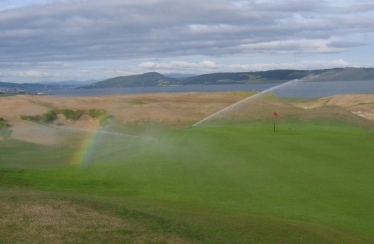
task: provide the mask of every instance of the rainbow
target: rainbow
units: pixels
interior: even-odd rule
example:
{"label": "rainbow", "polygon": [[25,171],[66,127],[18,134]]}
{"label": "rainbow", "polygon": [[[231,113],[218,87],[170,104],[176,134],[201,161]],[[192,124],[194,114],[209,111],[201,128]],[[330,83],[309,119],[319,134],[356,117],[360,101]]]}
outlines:
{"label": "rainbow", "polygon": [[86,167],[88,163],[92,161],[92,156],[94,152],[99,148],[100,139],[107,135],[112,135],[126,137],[130,137],[149,141],[150,140],[155,141],[159,141],[159,139],[150,137],[132,135],[113,132],[102,130],[100,128],[93,130],[80,129],[79,132],[85,132],[85,134],[79,143],[77,148],[70,161],[70,164],[77,165],[82,169]]}
{"label": "rainbow", "polygon": [[99,140],[100,142],[99,138],[103,136],[103,133],[98,129],[94,129],[96,130],[87,130],[85,134],[81,140],[80,141],[77,148],[70,161],[70,164],[77,165],[79,165],[81,169],[84,169],[91,160],[92,162],[92,157],[93,153],[98,146]]}

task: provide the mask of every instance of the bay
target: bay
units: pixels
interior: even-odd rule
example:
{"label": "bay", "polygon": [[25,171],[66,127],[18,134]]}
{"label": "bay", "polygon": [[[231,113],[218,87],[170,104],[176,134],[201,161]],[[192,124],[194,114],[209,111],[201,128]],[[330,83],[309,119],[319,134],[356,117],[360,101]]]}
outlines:
{"label": "bay", "polygon": [[374,81],[325,81],[321,82],[301,81],[293,81],[284,86],[285,83],[272,83],[250,84],[236,84],[214,85],[195,85],[173,86],[141,87],[115,88],[87,89],[70,89],[52,90],[48,92],[49,95],[60,96],[92,96],[99,95],[122,94],[150,93],[161,92],[169,93],[184,92],[203,92],[226,91],[254,91],[259,92],[270,89],[276,95],[282,97],[292,97],[311,98],[335,95],[338,94],[366,93],[374,93]]}

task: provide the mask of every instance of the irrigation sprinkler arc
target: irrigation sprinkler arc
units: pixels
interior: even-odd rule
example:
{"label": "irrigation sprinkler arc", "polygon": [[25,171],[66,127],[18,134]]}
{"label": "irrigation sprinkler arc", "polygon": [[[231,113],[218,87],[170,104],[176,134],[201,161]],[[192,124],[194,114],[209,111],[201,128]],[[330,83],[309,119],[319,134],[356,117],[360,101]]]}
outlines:
{"label": "irrigation sprinkler arc", "polygon": [[[112,132],[100,129],[96,131],[99,133],[110,135],[120,136],[125,137],[129,137],[148,140],[153,140],[157,141],[161,140],[159,138],[155,138],[151,137],[141,136],[126,134],[116,132]],[[81,128],[64,127],[65,128],[57,128],[59,129],[72,131],[83,132],[91,132],[95,131],[95,130],[93,130]]]}
{"label": "irrigation sprinkler arc", "polygon": [[160,139],[158,138],[147,137],[143,136],[139,136],[127,134],[112,132],[110,132],[102,130],[98,132],[100,133],[114,135],[126,137],[138,138],[139,139],[151,140],[160,141]]}
{"label": "irrigation sprinkler arc", "polygon": [[285,86],[291,84],[295,82],[300,82],[305,79],[305,78],[301,80],[298,79],[289,81],[273,87],[267,89],[255,94],[245,98],[216,112],[203,119],[192,125],[192,127],[194,127],[211,118],[219,114],[236,106],[239,104],[244,102],[250,99],[252,99],[270,91],[272,91]]}

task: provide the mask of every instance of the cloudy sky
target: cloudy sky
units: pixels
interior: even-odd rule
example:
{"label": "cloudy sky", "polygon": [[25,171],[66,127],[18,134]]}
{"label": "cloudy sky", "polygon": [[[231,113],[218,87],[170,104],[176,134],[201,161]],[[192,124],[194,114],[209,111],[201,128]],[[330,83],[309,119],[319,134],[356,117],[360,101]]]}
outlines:
{"label": "cloudy sky", "polygon": [[246,1],[236,0],[89,0],[0,0],[0,81],[13,82],[27,82],[102,79],[123,75],[137,74],[147,72],[195,74],[221,72],[254,71],[276,69],[319,69],[337,67],[374,67],[374,0],[250,0]]}

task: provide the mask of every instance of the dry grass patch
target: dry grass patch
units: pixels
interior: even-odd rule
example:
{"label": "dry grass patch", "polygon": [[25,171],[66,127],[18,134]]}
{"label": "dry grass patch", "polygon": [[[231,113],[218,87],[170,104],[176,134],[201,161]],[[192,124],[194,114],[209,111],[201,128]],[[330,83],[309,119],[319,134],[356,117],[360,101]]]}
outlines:
{"label": "dry grass patch", "polygon": [[67,140],[66,135],[57,130],[52,127],[44,125],[37,124],[32,122],[16,122],[11,128],[12,132],[11,137],[18,140],[25,141],[37,144],[49,146],[50,145],[57,145]]}
{"label": "dry grass patch", "polygon": [[0,242],[9,243],[187,243],[182,239],[173,235],[148,231],[146,227],[136,222],[127,220],[105,211],[95,209],[82,203],[77,203],[66,199],[62,199],[50,194],[41,192],[17,190],[0,188]]}
{"label": "dry grass patch", "polygon": [[[170,126],[182,126],[201,119],[252,94],[248,92],[214,92],[206,93],[188,92],[186,93],[153,93],[135,94],[113,95],[78,97],[40,96],[24,95],[19,95],[8,98],[0,98],[0,114],[13,125],[17,125],[21,120],[19,117],[21,114],[34,115],[42,114],[52,108],[68,108],[73,110],[94,108],[106,110],[108,114],[114,116],[114,125],[118,125],[140,121],[148,120],[163,123]],[[92,121],[86,121],[87,123],[80,121],[81,127],[92,127]],[[63,124],[70,124],[65,121],[59,121]]]}

